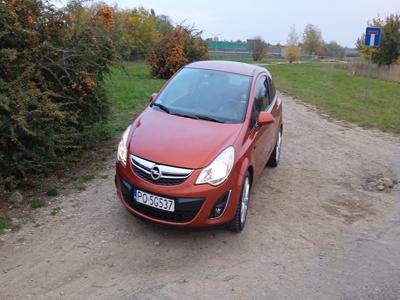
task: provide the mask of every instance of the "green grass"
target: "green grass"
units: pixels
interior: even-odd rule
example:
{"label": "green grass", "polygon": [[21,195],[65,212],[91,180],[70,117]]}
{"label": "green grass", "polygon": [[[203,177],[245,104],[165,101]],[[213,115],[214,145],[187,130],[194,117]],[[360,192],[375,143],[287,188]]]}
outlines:
{"label": "green grass", "polygon": [[87,182],[92,180],[95,179],[95,176],[91,174],[90,175],[86,175],[82,176],[82,180],[83,182]]}
{"label": "green grass", "polygon": [[400,133],[400,84],[393,83],[374,79],[370,79],[369,100],[364,100],[365,77],[355,76],[344,70],[334,68],[332,64],[314,63],[305,63],[307,64],[279,65],[272,65],[268,67],[275,79],[277,87],[280,90],[299,97],[302,101],[310,103],[314,105],[336,118],[355,123],[363,127],[371,128],[371,127],[391,132]]}
{"label": "green grass", "polygon": [[40,208],[45,206],[46,204],[46,203],[43,199],[37,198],[32,198],[31,201],[31,207],[37,209],[35,208]]}
{"label": "green grass", "polygon": [[8,218],[4,217],[1,217],[0,215],[0,231],[5,229],[9,228],[10,224],[10,222]]}
{"label": "green grass", "polygon": [[53,187],[51,188],[46,192],[47,196],[48,196],[52,197],[57,196],[59,195],[59,191],[57,187]]}
{"label": "green grass", "polygon": [[141,110],[148,104],[151,94],[159,91],[165,81],[163,80],[152,78],[150,74],[150,70],[149,66],[142,63],[137,63],[127,62],[120,66],[113,67],[112,72],[105,85],[108,98],[111,105],[111,115],[108,122],[98,125],[96,131],[103,140],[118,137],[126,127],[130,120],[134,119],[134,111]]}

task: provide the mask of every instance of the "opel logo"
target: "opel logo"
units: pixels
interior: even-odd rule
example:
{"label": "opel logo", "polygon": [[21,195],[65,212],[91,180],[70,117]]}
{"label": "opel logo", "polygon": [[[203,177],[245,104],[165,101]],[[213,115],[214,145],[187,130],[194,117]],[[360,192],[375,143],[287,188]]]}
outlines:
{"label": "opel logo", "polygon": [[158,180],[161,176],[162,175],[161,171],[157,165],[155,165],[155,167],[154,165],[150,171],[150,174],[153,180]]}

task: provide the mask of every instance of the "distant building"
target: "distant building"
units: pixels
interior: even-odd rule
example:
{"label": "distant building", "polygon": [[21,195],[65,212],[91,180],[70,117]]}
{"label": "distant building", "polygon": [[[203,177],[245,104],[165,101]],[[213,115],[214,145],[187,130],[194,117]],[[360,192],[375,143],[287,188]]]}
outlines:
{"label": "distant building", "polygon": [[285,55],[285,47],[279,44],[275,45],[269,45],[268,48],[267,52],[269,57],[284,57]]}
{"label": "distant building", "polygon": [[[249,39],[245,42],[237,41],[236,42],[230,41],[219,41],[210,38],[206,40],[208,46],[208,50],[211,55],[252,55],[252,45],[255,40],[253,39]],[[267,53],[268,57],[285,57],[285,47],[279,44],[273,45],[268,44]]]}
{"label": "distant building", "polygon": [[211,40],[207,40],[208,50],[210,54],[251,54],[251,52],[249,48],[247,43],[239,42],[217,41]]}

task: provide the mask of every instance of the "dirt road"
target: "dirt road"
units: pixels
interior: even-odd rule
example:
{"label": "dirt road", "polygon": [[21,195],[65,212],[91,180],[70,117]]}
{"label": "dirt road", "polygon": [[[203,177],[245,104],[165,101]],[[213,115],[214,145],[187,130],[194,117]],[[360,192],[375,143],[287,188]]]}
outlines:
{"label": "dirt road", "polygon": [[[51,206],[44,208],[35,216],[35,220],[25,225],[17,232],[0,236],[0,299],[276,299],[400,299],[400,184],[395,185],[391,192],[365,189],[368,180],[382,176],[399,179],[400,175],[400,138],[374,131],[368,131],[330,120],[287,96],[283,96],[285,120],[283,154],[278,169],[265,169],[263,176],[253,189],[247,226],[239,235],[220,229],[190,232],[163,227],[136,219],[123,208],[117,199],[113,183],[114,167],[114,156],[104,163],[104,168],[89,185],[86,191],[75,191],[65,196],[59,196]],[[55,216],[50,213],[54,207],[62,207]]]}

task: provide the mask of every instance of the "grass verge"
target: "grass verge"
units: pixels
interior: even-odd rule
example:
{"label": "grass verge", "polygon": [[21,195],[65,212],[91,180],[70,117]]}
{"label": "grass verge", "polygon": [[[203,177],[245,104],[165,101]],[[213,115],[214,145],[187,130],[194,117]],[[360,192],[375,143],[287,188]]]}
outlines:
{"label": "grass verge", "polygon": [[5,229],[9,228],[10,224],[9,220],[7,218],[3,217],[0,216],[0,231]]}
{"label": "grass verge", "polygon": [[99,124],[95,129],[96,133],[103,140],[114,138],[120,135],[130,121],[134,118],[133,111],[142,109],[148,104],[151,94],[159,91],[165,81],[151,77],[149,66],[143,63],[126,62],[120,66],[113,67],[111,74],[105,83],[106,92],[111,106],[111,114],[107,122]]}
{"label": "grass verge", "polygon": [[278,89],[298,97],[303,101],[315,105],[332,116],[340,119],[355,123],[363,127],[370,128],[376,128],[385,131],[400,133],[400,84],[373,79],[370,80],[369,99],[364,99],[365,78],[360,76],[354,76],[350,73],[344,70],[334,68],[332,64],[318,63],[306,63],[304,64],[295,64],[291,65],[287,64],[273,65],[268,66],[275,79]]}

